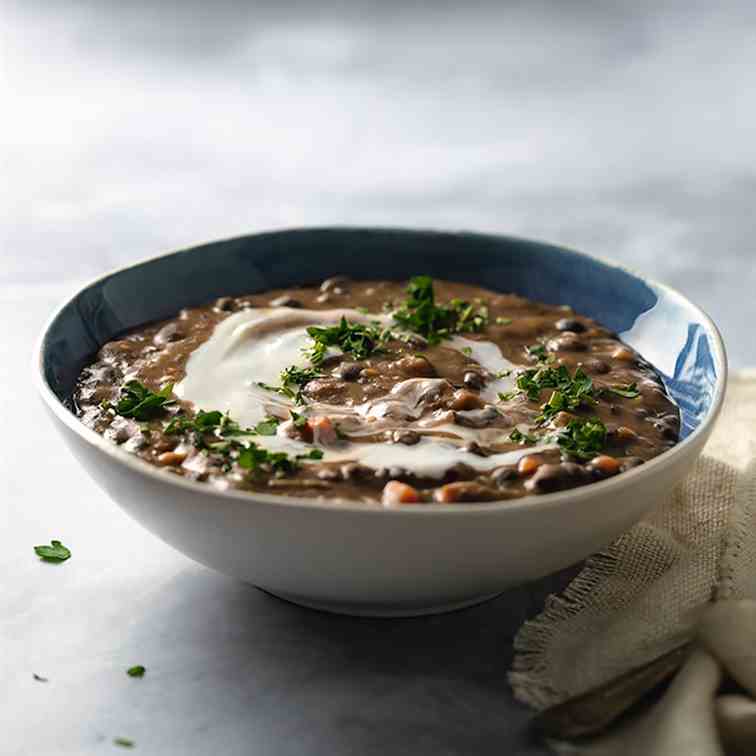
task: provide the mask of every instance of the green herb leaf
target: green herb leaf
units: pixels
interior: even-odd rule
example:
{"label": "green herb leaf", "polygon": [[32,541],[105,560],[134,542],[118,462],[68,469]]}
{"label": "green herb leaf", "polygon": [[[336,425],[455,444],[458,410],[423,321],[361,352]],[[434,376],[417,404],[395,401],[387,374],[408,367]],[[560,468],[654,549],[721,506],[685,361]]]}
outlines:
{"label": "green herb leaf", "polygon": [[112,742],[116,745],[127,748],[132,748],[135,746],[135,742],[129,738],[121,737],[115,737]]}
{"label": "green herb leaf", "polygon": [[549,356],[547,351],[545,345],[541,344],[533,344],[535,345],[526,346],[525,349],[528,355],[529,356],[535,358],[539,362],[546,362]]}
{"label": "green herb leaf", "polygon": [[509,318],[498,316],[495,321],[497,325],[505,326],[509,325],[514,321],[510,318]]}
{"label": "green herb leaf", "polygon": [[59,563],[65,561],[71,557],[71,551],[58,540],[52,540],[50,545],[44,545],[34,546],[34,552],[44,561]]}
{"label": "green herb leaf", "polygon": [[426,338],[431,345],[437,344],[457,333],[479,332],[485,328],[488,322],[488,309],[483,305],[476,309],[474,305],[459,299],[453,299],[446,305],[436,305],[432,278],[423,275],[411,278],[407,288],[408,295],[402,306],[393,313],[393,319],[403,328],[420,334]]}
{"label": "green herb leaf", "polygon": [[467,356],[471,356],[472,354],[472,348],[470,347],[462,347],[460,350],[463,354]]}
{"label": "green herb leaf", "polygon": [[295,427],[300,429],[306,426],[307,422],[307,418],[304,414],[299,414],[291,410],[290,416]]}
{"label": "green herb leaf", "polygon": [[307,328],[307,333],[313,341],[313,345],[304,351],[314,366],[319,365],[325,358],[330,347],[334,347],[358,360],[366,358],[376,351],[381,350],[392,336],[389,330],[381,327],[379,323],[369,325],[358,323],[352,323],[342,316],[339,325],[326,327],[312,326]]}
{"label": "green herb leaf", "polygon": [[174,384],[167,384],[157,393],[152,391],[137,380],[131,380],[122,387],[119,400],[115,406],[115,411],[121,416],[142,421],[150,420],[162,414],[167,406],[173,404],[176,400],[171,396]]}
{"label": "green herb leaf", "polygon": [[146,671],[145,667],[141,665],[136,665],[127,669],[127,673],[130,677],[141,678],[143,677]]}
{"label": "green herb leaf", "polygon": [[623,385],[619,384],[607,387],[608,391],[619,396],[632,399],[637,398],[641,395],[636,383],[632,383]]}
{"label": "green herb leaf", "polygon": [[565,454],[582,459],[590,459],[603,451],[606,443],[607,429],[599,418],[576,418],[571,421],[553,437]]}
{"label": "green herb leaf", "polygon": [[303,459],[319,460],[323,458],[324,454],[322,450],[318,449],[313,449],[308,452],[303,454],[297,455],[296,460]]}
{"label": "green herb leaf", "polygon": [[254,432],[262,436],[275,436],[277,432],[277,428],[280,423],[280,419],[270,416],[268,416],[254,426]]}
{"label": "green herb leaf", "polygon": [[519,430],[520,429],[515,428],[509,435],[509,440],[514,443],[521,444],[533,444],[537,442],[537,437],[533,435],[524,433]]}

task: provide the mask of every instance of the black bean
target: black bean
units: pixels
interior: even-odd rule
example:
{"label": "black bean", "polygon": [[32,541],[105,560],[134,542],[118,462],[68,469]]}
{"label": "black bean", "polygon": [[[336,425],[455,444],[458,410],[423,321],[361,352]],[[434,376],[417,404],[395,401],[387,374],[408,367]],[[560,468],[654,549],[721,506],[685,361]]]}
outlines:
{"label": "black bean", "polygon": [[168,323],[156,333],[153,339],[154,343],[159,346],[163,346],[169,343],[178,341],[185,338],[185,334],[176,323]]}
{"label": "black bean", "polygon": [[282,295],[270,301],[270,306],[277,307],[300,308],[302,307],[302,303],[298,300],[289,295]]}
{"label": "black bean", "polygon": [[339,480],[341,476],[338,471],[332,468],[324,468],[317,473],[317,477],[321,480],[330,481],[334,481]]}
{"label": "black bean", "polygon": [[572,488],[587,481],[589,474],[581,465],[568,462],[557,464],[542,464],[533,475],[525,484],[526,489],[535,493],[545,493]]}
{"label": "black bean", "polygon": [[468,443],[460,447],[460,451],[474,454],[483,457],[488,456],[488,454],[477,442],[473,441],[469,441]]}
{"label": "black bean", "polygon": [[414,445],[420,441],[420,434],[414,431],[407,429],[400,430],[392,431],[391,440],[395,443],[401,443],[407,445]]}
{"label": "black bean", "polygon": [[321,292],[327,292],[331,291],[337,294],[342,293],[345,287],[345,285],[349,283],[349,279],[344,276],[334,276],[323,281],[320,287]]}
{"label": "black bean", "polygon": [[353,362],[343,362],[338,368],[336,372],[339,378],[345,381],[352,381],[357,380],[363,368],[361,364]]}
{"label": "black bean", "polygon": [[494,470],[494,471],[491,475],[491,479],[498,487],[504,487],[508,481],[509,482],[518,478],[516,466],[504,466]]}
{"label": "black bean", "polygon": [[579,321],[573,318],[562,318],[555,323],[556,329],[560,331],[567,331],[575,333],[581,333],[586,330],[586,326]]}
{"label": "black bean", "polygon": [[354,462],[343,464],[340,469],[341,475],[344,480],[350,480],[362,478],[365,478],[373,474],[373,470],[367,466]]}
{"label": "black bean", "polygon": [[459,425],[466,427],[479,428],[486,427],[499,417],[498,411],[493,407],[489,405],[481,409],[454,412],[454,422]]}
{"label": "black bean", "polygon": [[594,374],[605,374],[610,372],[611,368],[607,362],[599,359],[593,359],[587,361],[584,366],[587,371]]}
{"label": "black bean", "polygon": [[466,387],[479,390],[482,389],[485,383],[483,376],[479,373],[475,371],[469,371],[464,373],[463,382]]}
{"label": "black bean", "polygon": [[572,351],[574,352],[587,351],[588,347],[586,343],[576,334],[571,332],[566,332],[558,337],[550,340],[547,345],[548,351]]}
{"label": "black bean", "polygon": [[213,309],[217,311],[229,311],[233,310],[234,303],[232,297],[221,297],[215,301]]}

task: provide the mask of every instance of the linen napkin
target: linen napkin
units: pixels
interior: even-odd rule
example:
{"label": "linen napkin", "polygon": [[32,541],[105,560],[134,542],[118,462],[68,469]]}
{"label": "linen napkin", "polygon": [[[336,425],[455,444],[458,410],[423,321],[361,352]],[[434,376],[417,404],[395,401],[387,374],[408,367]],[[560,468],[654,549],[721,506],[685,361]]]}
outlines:
{"label": "linen napkin", "polygon": [[[516,698],[540,711],[608,685],[632,672],[666,656],[676,667],[686,655],[687,661],[660,703],[638,721],[627,723],[609,736],[573,747],[571,752],[598,754],[687,752],[685,756],[734,753],[746,743],[744,753],[756,754],[756,702],[743,695],[716,697],[723,671],[756,697],[756,604],[739,600],[756,598],[756,371],[732,376],[721,418],[696,468],[671,496],[604,551],[590,558],[562,595],[549,597],[541,614],[524,624],[515,638],[515,655],[510,681]],[[751,641],[754,649],[752,677],[737,679]],[[692,647],[690,655],[676,649]]]}

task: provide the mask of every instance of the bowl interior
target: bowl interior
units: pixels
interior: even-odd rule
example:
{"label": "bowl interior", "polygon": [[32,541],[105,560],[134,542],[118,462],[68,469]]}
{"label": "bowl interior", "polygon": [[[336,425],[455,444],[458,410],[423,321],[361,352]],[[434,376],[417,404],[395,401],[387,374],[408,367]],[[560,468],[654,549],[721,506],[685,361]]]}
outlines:
{"label": "bowl interior", "polygon": [[42,365],[46,382],[61,401],[68,404],[79,372],[102,344],[130,328],[172,316],[183,307],[199,305],[221,295],[238,295],[317,282],[328,276],[342,274],[355,278],[405,279],[419,273],[476,284],[554,304],[566,304],[611,328],[655,365],[681,410],[683,438],[698,427],[712,408],[718,380],[723,379],[725,368],[717,331],[703,313],[674,291],[580,253],[541,243],[503,236],[382,229],[331,228],[274,232],[215,242],[160,257],[111,274],[85,287],[57,313],[42,340]]}

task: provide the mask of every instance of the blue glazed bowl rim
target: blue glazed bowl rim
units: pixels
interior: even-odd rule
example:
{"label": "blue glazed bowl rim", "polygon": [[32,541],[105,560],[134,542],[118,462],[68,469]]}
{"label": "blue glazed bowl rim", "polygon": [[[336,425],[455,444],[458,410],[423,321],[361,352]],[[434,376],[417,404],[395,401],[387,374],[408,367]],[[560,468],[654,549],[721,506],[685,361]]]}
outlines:
{"label": "blue glazed bowl rim", "polygon": [[[257,505],[323,510],[332,513],[350,511],[385,516],[482,516],[492,511],[528,509],[554,509],[569,500],[589,500],[611,496],[613,491],[625,486],[631,486],[657,474],[681,455],[703,435],[708,435],[722,408],[728,380],[728,366],[725,346],[719,329],[707,313],[674,288],[639,273],[628,267],[601,257],[560,245],[513,235],[387,226],[360,226],[338,225],[288,228],[270,230],[213,240],[146,257],[96,277],[80,287],[60,304],[46,321],[38,338],[32,358],[33,379],[42,400],[59,421],[88,444],[140,475],[191,494],[246,502],[251,507]],[[142,265],[187,252],[208,244],[220,244],[265,236],[325,231],[330,232],[377,232],[444,235],[492,241],[537,244],[547,248],[554,254],[569,253],[628,274],[696,312],[711,339],[717,372],[715,388],[710,407],[701,422],[688,436],[673,447],[642,465],[614,477],[569,490],[502,501],[444,505],[410,504],[399,507],[390,507],[336,499],[326,501],[280,494],[210,489],[206,485],[177,476],[168,476],[158,468],[123,450],[83,424],[63,403],[45,378],[44,359],[48,334],[63,310],[85,291],[99,283]]]}

